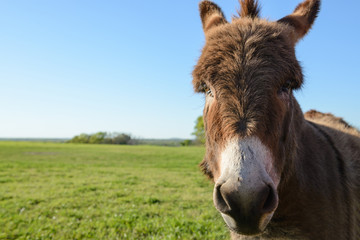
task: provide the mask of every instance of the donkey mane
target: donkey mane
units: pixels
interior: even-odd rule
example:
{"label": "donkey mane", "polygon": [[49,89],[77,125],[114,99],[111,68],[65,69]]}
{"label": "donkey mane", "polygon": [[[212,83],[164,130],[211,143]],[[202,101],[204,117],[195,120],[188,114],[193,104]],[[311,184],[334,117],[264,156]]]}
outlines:
{"label": "donkey mane", "polygon": [[316,122],[320,122],[324,125],[337,129],[358,135],[360,138],[360,131],[356,128],[348,123],[343,118],[337,117],[330,113],[322,113],[315,110],[310,110],[304,114],[305,118]]}

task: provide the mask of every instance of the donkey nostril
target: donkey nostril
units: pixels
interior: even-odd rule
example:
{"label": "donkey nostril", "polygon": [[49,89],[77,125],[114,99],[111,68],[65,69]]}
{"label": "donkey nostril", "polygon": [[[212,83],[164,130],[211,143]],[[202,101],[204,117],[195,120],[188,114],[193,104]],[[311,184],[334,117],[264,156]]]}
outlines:
{"label": "donkey nostril", "polygon": [[230,207],[229,207],[221,193],[221,184],[219,184],[215,186],[213,200],[214,198],[214,203],[215,207],[221,212],[224,213],[228,213],[230,211]]}
{"label": "donkey nostril", "polygon": [[269,213],[273,211],[274,211],[277,206],[278,201],[277,196],[274,190],[271,186],[268,185],[264,192],[265,194],[263,195],[265,195],[262,208],[262,212],[265,213]]}

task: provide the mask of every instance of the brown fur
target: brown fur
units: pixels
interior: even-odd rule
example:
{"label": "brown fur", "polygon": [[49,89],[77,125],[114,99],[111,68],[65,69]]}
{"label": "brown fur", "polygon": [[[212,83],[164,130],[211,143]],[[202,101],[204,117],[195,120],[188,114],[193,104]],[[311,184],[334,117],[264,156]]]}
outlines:
{"label": "brown fur", "polygon": [[260,8],[259,7],[257,0],[240,0],[241,10],[242,11],[238,11],[239,16],[242,18],[246,17],[255,18],[259,17]]}
{"label": "brown fur", "polygon": [[208,96],[204,111],[204,119],[206,134],[206,155],[200,166],[211,179],[217,179],[219,175],[219,156],[227,140],[235,136],[243,138],[256,135],[271,151],[276,163],[276,171],[282,176],[278,191],[280,202],[272,220],[263,234],[257,237],[246,237],[232,233],[233,239],[360,239],[360,133],[340,118],[314,111],[305,114],[305,118],[292,92],[302,86],[303,78],[301,68],[296,58],[294,47],[296,42],[307,33],[315,20],[321,1],[308,0],[300,4],[293,13],[277,22],[269,22],[258,18],[257,1],[242,0],[241,18],[227,22],[220,8],[211,2],[205,1],[199,5],[206,39],[206,44],[193,73],[193,84],[196,92],[205,92],[210,89],[212,96]]}

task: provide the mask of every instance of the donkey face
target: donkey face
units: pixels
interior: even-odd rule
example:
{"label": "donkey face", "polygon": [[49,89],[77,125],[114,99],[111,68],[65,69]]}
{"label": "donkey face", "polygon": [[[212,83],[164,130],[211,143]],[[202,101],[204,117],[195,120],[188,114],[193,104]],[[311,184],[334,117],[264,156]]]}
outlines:
{"label": "donkey face", "polygon": [[295,55],[294,45],[311,27],[319,8],[319,0],[308,0],[299,5],[292,14],[276,22],[269,22],[258,18],[259,9],[255,0],[242,0],[240,18],[235,18],[231,23],[227,22],[220,8],[207,0],[200,3],[200,14],[206,38],[206,43],[198,62],[193,72],[193,83],[195,91],[204,93],[206,100],[203,114],[206,134],[206,154],[201,166],[203,170],[215,183],[213,198],[215,205],[232,231],[248,235],[261,233],[270,221],[278,205],[278,187],[291,150],[295,147],[291,137],[293,124],[294,105],[297,104],[291,90],[300,88],[303,81],[301,69]]}

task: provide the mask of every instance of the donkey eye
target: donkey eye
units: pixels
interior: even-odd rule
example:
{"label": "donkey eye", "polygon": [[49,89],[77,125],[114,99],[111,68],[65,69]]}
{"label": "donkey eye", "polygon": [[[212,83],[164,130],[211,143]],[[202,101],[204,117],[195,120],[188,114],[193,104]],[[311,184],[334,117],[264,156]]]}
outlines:
{"label": "donkey eye", "polygon": [[281,89],[282,92],[287,92],[285,93],[289,92],[290,89],[287,87],[283,86]]}
{"label": "donkey eye", "polygon": [[213,93],[212,93],[211,89],[209,89],[206,91],[206,95],[213,97]]}
{"label": "donkey eye", "polygon": [[281,92],[289,93],[291,89],[291,81],[289,80],[287,81],[286,82],[281,88],[280,91]]}
{"label": "donkey eye", "polygon": [[205,93],[207,97],[208,96],[214,97],[213,96],[213,94],[211,89],[209,89],[211,88],[206,85],[207,84],[203,84],[201,87],[201,91]]}

